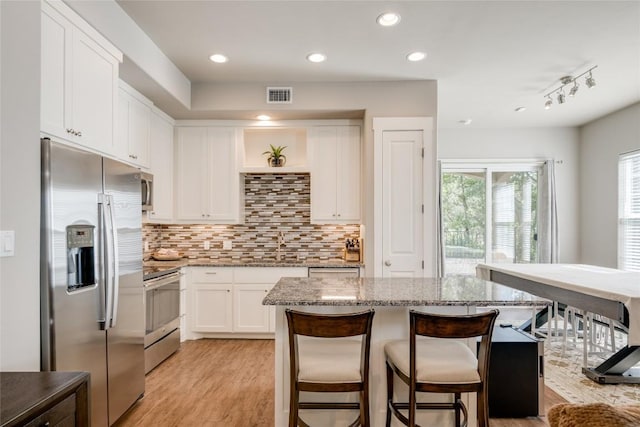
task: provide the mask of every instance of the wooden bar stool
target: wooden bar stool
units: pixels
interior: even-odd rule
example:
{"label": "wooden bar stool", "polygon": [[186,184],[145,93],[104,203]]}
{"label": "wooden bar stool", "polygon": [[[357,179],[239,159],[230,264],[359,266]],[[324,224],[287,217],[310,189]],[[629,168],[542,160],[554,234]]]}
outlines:
{"label": "wooden bar stool", "polygon": [[[454,410],[456,426],[460,426],[460,412],[464,415],[463,427],[467,425],[467,410],[461,399],[461,393],[477,392],[478,427],[488,427],[488,373],[492,331],[499,310],[492,310],[482,314],[452,316],[423,313],[410,310],[410,340],[397,340],[388,342],[385,346],[388,403],[387,408],[386,427],[390,426],[392,414],[404,424],[411,427],[416,426],[416,410],[429,409],[434,410]],[[416,392],[445,393],[454,394],[454,401],[442,403],[437,402],[417,403]],[[394,373],[409,386],[409,402],[393,402],[393,389]],[[458,339],[481,337],[477,358],[466,343]],[[431,339],[416,340],[417,336],[431,337]],[[401,413],[400,409],[408,411],[408,417]]]}
{"label": "wooden bar stool", "polygon": [[[350,426],[370,426],[369,401],[369,359],[372,322],[375,310],[369,310],[361,313],[332,315],[305,313],[286,309],[289,334],[290,378],[290,396],[289,427],[308,426],[299,416],[299,409],[344,409],[359,410],[359,416]],[[300,391],[327,393],[359,392],[359,402],[350,403],[342,402],[300,402]],[[313,339],[305,339],[303,345],[299,344],[298,336],[313,337]],[[345,339],[327,341],[326,338],[343,338]],[[347,338],[361,336],[360,340]]]}

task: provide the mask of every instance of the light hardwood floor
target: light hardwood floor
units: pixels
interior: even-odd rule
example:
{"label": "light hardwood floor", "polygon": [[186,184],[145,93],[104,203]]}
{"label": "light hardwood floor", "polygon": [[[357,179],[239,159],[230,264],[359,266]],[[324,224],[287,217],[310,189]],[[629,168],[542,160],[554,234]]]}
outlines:
{"label": "light hardwood floor", "polygon": [[[274,342],[270,340],[202,340],[183,342],[179,351],[147,375],[145,395],[132,409],[119,420],[115,427],[170,427],[174,426],[231,427],[270,427],[274,425]],[[529,418],[525,419],[491,419],[491,427],[541,427],[548,426],[544,418]],[[548,388],[545,391],[545,411],[555,403],[565,402],[562,398]]]}

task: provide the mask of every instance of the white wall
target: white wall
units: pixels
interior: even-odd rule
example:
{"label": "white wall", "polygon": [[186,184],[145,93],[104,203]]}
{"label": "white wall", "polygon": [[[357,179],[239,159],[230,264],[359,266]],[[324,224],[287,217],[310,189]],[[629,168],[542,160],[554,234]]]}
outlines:
{"label": "white wall", "polygon": [[580,217],[578,188],[579,156],[579,130],[575,128],[519,129],[484,129],[463,128],[459,129],[441,129],[438,133],[438,158],[442,160],[447,159],[543,159],[552,158],[557,161],[555,168],[559,231],[559,262],[572,263],[578,262],[580,258],[580,238],[579,229]]}
{"label": "white wall", "polygon": [[617,260],[618,156],[623,153],[640,149],[640,102],[631,106],[586,125],[581,130],[580,172],[581,220],[580,233],[582,237],[580,262],[609,267],[617,267]]}
{"label": "white wall", "polygon": [[15,230],[16,241],[15,256],[0,258],[0,371],[39,370],[40,365],[39,282],[39,220],[40,198],[40,150],[39,139],[40,117],[40,3],[34,1],[22,2],[0,1],[0,38],[1,48],[0,99],[0,230]]}

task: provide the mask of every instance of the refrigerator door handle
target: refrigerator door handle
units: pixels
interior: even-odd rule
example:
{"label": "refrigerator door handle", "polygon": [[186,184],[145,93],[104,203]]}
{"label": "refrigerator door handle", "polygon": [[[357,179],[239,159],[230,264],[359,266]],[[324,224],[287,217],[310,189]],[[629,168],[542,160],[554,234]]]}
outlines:
{"label": "refrigerator door handle", "polygon": [[108,313],[110,312],[109,300],[110,302],[109,275],[108,268],[110,255],[108,249],[108,237],[106,232],[107,228],[107,213],[106,213],[108,202],[106,194],[98,194],[98,212],[99,230],[98,234],[100,242],[99,247],[99,256],[100,264],[99,271],[100,273],[98,283],[99,283],[100,293],[104,296],[104,300],[101,299],[99,306],[99,322],[101,330],[107,330],[109,327]]}
{"label": "refrigerator door handle", "polygon": [[112,270],[111,284],[112,288],[112,299],[110,317],[110,327],[115,327],[117,319],[119,296],[119,259],[117,227],[115,221],[115,214],[114,209],[113,196],[108,195],[109,201],[109,229],[111,240]]}
{"label": "refrigerator door handle", "polygon": [[119,280],[118,267],[117,230],[114,223],[113,204],[113,196],[101,193],[100,198],[102,207],[101,214],[103,242],[103,265],[106,296],[106,321],[105,330],[115,326],[117,313],[118,288]]}

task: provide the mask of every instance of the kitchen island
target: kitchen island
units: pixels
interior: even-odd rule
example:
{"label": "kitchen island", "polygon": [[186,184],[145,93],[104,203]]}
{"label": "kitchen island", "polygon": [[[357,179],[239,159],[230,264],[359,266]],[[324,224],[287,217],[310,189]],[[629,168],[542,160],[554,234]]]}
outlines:
{"label": "kitchen island", "polygon": [[[409,335],[408,310],[413,309],[434,313],[451,314],[469,314],[493,307],[519,306],[532,307],[546,307],[552,303],[548,300],[495,283],[470,276],[450,276],[442,279],[419,278],[281,278],[263,300],[263,304],[277,306],[275,340],[275,382],[276,386],[275,403],[275,426],[280,427],[287,425],[289,407],[289,371],[287,326],[284,311],[288,307],[301,311],[321,313],[344,313],[361,311],[371,307],[375,309],[371,340],[370,369],[370,399],[372,425],[376,427],[384,425],[386,413],[386,387],[384,353],[384,342],[393,339],[407,339]],[[348,411],[320,411],[306,410],[301,413],[305,421],[312,425],[327,426],[345,425],[352,420],[353,414]],[[424,425],[453,425],[453,416],[446,411],[423,411],[417,419]],[[470,399],[468,395],[462,398],[472,414],[476,412],[475,397]],[[399,381],[394,385],[401,395],[406,395],[406,387]],[[326,396],[319,395],[313,400],[335,399],[336,395]],[[468,339],[467,345],[476,352],[476,342]],[[344,401],[355,401],[355,395],[345,394]],[[471,416],[469,426],[475,426],[475,418]]]}

